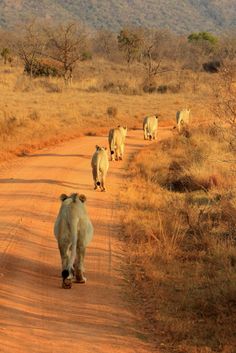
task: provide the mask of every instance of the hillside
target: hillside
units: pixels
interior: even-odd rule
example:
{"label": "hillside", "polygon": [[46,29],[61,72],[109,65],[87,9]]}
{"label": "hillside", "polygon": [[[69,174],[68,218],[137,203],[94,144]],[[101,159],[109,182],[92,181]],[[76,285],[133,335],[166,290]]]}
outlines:
{"label": "hillside", "polygon": [[170,0],[146,0],[145,3],[141,0],[56,0],[41,0],[40,2],[36,0],[0,0],[0,27],[9,28],[20,22],[21,23],[38,16],[40,19],[69,20],[73,19],[82,21],[88,26],[94,28],[107,28],[113,30],[117,30],[125,24],[167,28],[171,29],[179,33],[183,33],[196,30],[220,31],[231,28],[236,26],[236,1],[228,0],[184,0],[180,1]]}

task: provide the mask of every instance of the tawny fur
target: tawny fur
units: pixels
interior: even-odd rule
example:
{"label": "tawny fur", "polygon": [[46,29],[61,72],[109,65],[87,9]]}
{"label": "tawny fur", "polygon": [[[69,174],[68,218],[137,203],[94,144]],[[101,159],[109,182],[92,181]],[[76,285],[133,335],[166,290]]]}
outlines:
{"label": "tawny fur", "polygon": [[155,116],[149,116],[145,117],[143,123],[144,138],[145,140],[149,140],[156,139],[157,138],[158,120],[158,116],[154,115]]}
{"label": "tawny fur", "polygon": [[189,127],[190,119],[190,109],[184,109],[180,111],[177,111],[176,116],[176,122],[178,131],[180,134],[183,130],[184,129]]}
{"label": "tawny fur", "polygon": [[68,196],[64,194],[60,195],[61,205],[54,227],[54,233],[57,240],[61,258],[63,283],[62,284],[64,288],[70,288],[74,272],[75,272],[76,278],[78,282],[84,283],[86,279],[84,276],[84,261],[85,251],[93,236],[93,227],[88,215],[85,204],[86,196],[81,194],[81,195],[75,193]]}
{"label": "tawny fur", "polygon": [[125,140],[127,133],[127,127],[123,127],[119,126],[118,127],[110,130],[109,132],[108,139],[111,157],[111,160],[122,160],[124,155]]}
{"label": "tawny fur", "polygon": [[100,188],[101,191],[106,191],[106,177],[109,166],[109,163],[107,149],[106,147],[102,147],[96,146],[96,150],[92,157],[91,163],[93,179],[94,183],[94,189]]}

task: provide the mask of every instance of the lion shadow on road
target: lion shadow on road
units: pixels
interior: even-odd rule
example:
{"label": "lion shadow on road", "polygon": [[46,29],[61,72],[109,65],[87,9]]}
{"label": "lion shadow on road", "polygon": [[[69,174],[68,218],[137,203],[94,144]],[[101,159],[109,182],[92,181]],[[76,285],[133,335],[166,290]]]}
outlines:
{"label": "lion shadow on road", "polygon": [[74,157],[78,158],[91,159],[91,156],[82,154],[67,154],[51,153],[47,153],[43,154],[33,154],[25,155],[30,158],[41,157]]}
{"label": "lion shadow on road", "polygon": [[0,179],[0,184],[48,184],[57,185],[69,188],[79,188],[80,183],[76,183],[58,180],[50,179],[29,179],[11,178],[2,178],[4,179]]}
{"label": "lion shadow on road", "polygon": [[129,147],[127,146],[134,148],[143,148],[144,146],[144,144],[138,144],[126,143],[125,147],[126,146]]}
{"label": "lion shadow on road", "polygon": [[[75,285],[71,292],[64,292],[60,289],[56,266],[35,259],[23,258],[8,254],[6,260],[8,264],[18,264],[14,272],[8,269],[7,273],[8,281],[4,282],[2,293],[2,315],[9,318],[4,325],[6,329],[13,324],[16,328],[15,322],[22,328],[21,324],[24,323],[24,329],[40,329],[40,336],[46,336],[46,330],[55,333],[55,327],[67,335],[71,346],[75,341],[78,336],[83,338],[84,343],[91,344],[91,339],[95,334],[96,338],[96,343],[102,346],[105,342],[113,347],[120,347],[121,342],[124,349],[129,344],[129,337],[137,337],[138,331],[125,308],[128,304],[119,300],[120,296],[124,297],[125,291],[121,280],[113,272],[109,274],[100,269],[101,272],[88,270],[89,280],[87,285]],[[17,275],[19,279],[17,291],[14,287],[16,283],[12,279]],[[78,296],[84,300],[84,305],[78,306]],[[18,340],[18,345],[24,345],[25,341],[19,342]],[[99,254],[99,256],[104,256],[104,254]],[[65,338],[63,334],[63,343]]]}

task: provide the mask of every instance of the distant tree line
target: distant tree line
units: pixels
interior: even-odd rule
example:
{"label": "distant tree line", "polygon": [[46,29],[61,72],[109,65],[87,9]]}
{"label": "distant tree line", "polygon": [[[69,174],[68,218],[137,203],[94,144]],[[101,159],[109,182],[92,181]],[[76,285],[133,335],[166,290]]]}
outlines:
{"label": "distant tree line", "polygon": [[102,57],[107,60],[126,63],[127,69],[131,69],[133,62],[141,65],[145,73],[146,86],[151,86],[156,76],[164,72],[175,70],[179,68],[192,70],[197,72],[203,69],[209,72],[217,72],[224,60],[234,61],[236,57],[236,35],[233,33],[217,37],[210,33],[206,32],[192,33],[185,37],[177,35],[167,30],[157,29],[147,29],[139,27],[124,27],[118,34],[107,30],[101,30],[89,35],[87,31],[77,23],[70,23],[57,25],[49,24],[41,25],[32,21],[16,32],[0,31],[0,53],[4,64],[12,63],[15,58],[19,58],[24,66],[24,70],[30,77],[47,76],[63,77],[66,84],[70,83],[75,69],[79,62],[97,57]]}

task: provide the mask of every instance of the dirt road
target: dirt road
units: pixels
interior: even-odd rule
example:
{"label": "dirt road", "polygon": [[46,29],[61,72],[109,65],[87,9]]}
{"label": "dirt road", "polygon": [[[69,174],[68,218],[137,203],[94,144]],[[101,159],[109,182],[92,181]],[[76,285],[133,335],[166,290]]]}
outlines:
{"label": "dirt road", "polygon": [[[1,312],[0,323],[0,352],[5,353],[62,353],[112,353],[151,352],[151,348],[139,338],[134,315],[130,312],[125,299],[125,288],[120,269],[123,257],[118,239],[119,225],[117,196],[125,174],[124,162],[111,163],[107,181],[108,193],[93,192],[90,160],[96,144],[107,145],[106,137],[84,137],[49,149],[45,149],[23,158],[19,158],[9,165],[3,166],[0,172],[0,248],[1,252],[0,263]],[[94,240],[89,247],[85,261],[87,281],[86,285],[74,284],[71,290],[61,290],[60,267],[60,260],[56,242],[53,235],[53,224],[60,204],[58,198],[61,193],[77,192],[86,194],[88,200],[87,205],[95,230]],[[142,140],[142,131],[129,132],[126,149],[126,157],[144,146],[147,142]]]}

